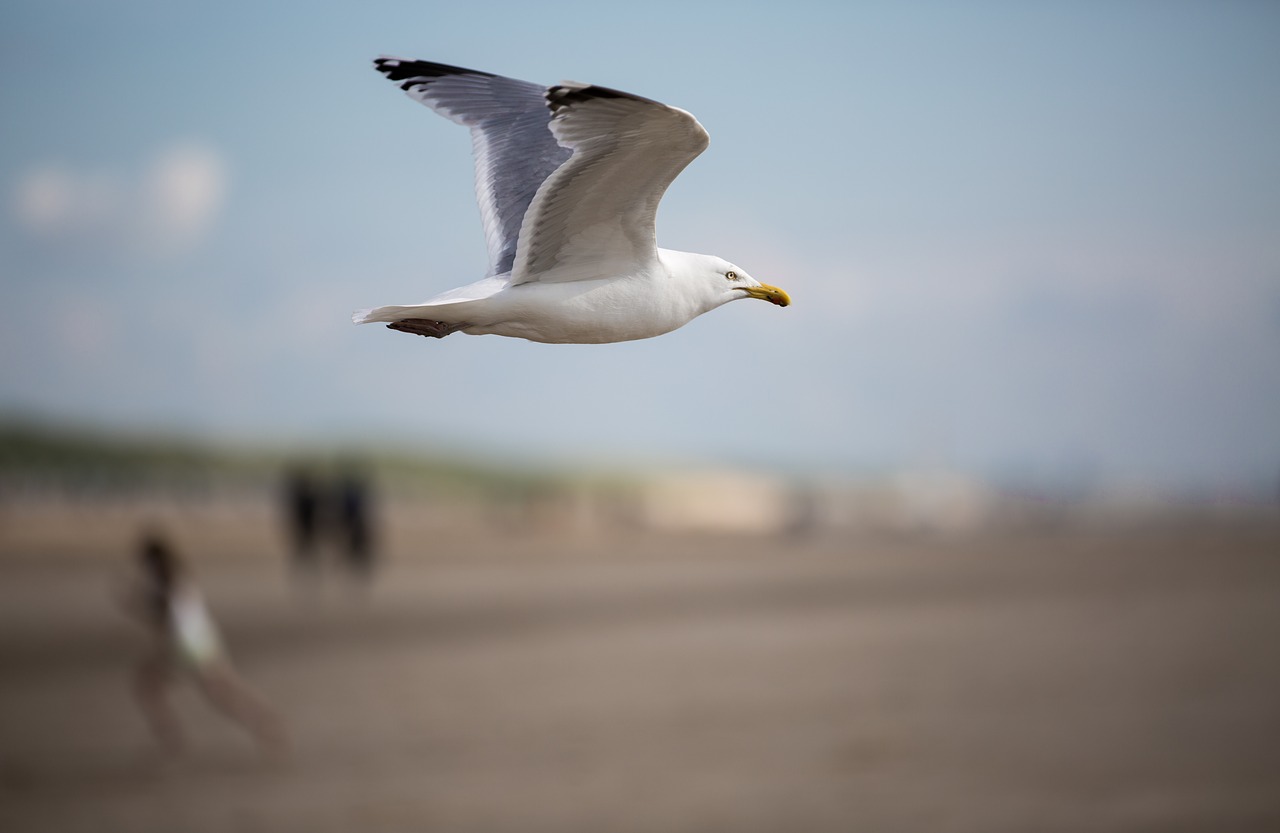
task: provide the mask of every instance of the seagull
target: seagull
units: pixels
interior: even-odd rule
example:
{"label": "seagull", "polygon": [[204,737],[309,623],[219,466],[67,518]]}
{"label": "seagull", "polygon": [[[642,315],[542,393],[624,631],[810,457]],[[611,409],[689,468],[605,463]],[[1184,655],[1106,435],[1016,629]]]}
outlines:
{"label": "seagull", "polygon": [[567,82],[548,87],[485,72],[425,61],[383,56],[374,61],[375,68],[414,99],[471,131],[479,202],[489,257],[489,273],[477,282],[447,291],[419,305],[378,307],[353,313],[354,323],[384,322],[392,330],[436,338],[458,332],[516,337],[542,343],[607,343],[649,338],[675,330],[700,315],[733,300],[756,297],[782,307],[791,304],[787,292],[752,278],[744,269],[720,257],[659,248],[655,238],[655,216],[660,199],[674,178],[708,146],[709,135],[691,113],[656,101],[601,86]]}

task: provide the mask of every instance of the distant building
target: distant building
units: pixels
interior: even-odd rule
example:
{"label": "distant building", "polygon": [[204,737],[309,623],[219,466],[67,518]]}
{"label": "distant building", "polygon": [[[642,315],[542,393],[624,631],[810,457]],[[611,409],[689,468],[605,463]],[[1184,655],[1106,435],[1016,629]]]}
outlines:
{"label": "distant building", "polygon": [[740,471],[708,470],[665,473],[643,480],[638,497],[640,522],[645,526],[660,531],[765,534],[785,532],[791,522],[792,502],[786,483],[777,477]]}

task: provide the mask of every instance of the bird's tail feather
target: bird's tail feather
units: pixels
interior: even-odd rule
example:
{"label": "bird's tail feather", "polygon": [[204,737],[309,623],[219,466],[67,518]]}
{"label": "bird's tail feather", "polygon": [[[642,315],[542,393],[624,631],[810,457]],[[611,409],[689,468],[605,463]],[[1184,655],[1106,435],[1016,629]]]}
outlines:
{"label": "bird's tail feather", "polygon": [[378,322],[389,323],[414,316],[415,310],[421,310],[417,307],[391,306],[380,307],[357,310],[352,315],[352,320],[354,324],[374,323]]}

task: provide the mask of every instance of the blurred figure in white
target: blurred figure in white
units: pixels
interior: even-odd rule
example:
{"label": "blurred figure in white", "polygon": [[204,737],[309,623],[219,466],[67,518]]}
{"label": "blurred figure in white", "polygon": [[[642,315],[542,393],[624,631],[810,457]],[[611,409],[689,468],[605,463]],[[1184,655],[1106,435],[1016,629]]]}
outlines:
{"label": "blurred figure in white", "polygon": [[265,751],[277,756],[287,752],[288,742],[281,722],[264,700],[250,689],[234,669],[200,593],[188,575],[182,561],[164,539],[151,533],[143,538],[139,552],[139,577],[125,599],[127,607],[146,626],[152,638],[150,648],[134,669],[133,692],[155,736],[167,752],[175,755],[184,749],[182,730],[167,697],[172,686],[182,678],[190,678],[214,708],[246,729]]}

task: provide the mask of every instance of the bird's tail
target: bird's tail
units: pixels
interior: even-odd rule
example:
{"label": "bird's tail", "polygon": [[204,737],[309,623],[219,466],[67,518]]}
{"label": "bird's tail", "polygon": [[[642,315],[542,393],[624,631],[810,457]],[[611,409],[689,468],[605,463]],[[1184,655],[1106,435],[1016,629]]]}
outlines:
{"label": "bird's tail", "polygon": [[352,315],[352,320],[354,324],[375,323],[391,323],[406,318],[415,317],[415,311],[420,311],[420,307],[390,306],[357,310]]}

